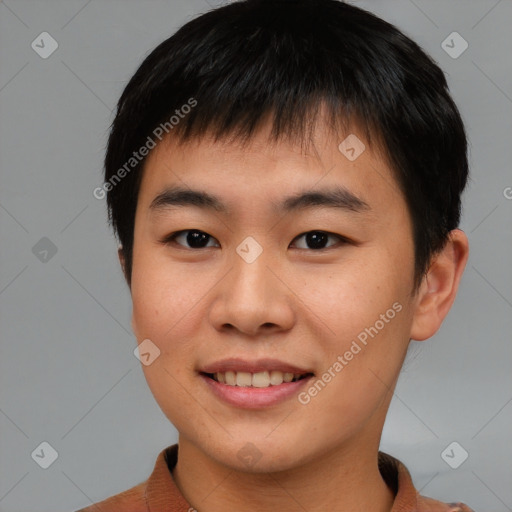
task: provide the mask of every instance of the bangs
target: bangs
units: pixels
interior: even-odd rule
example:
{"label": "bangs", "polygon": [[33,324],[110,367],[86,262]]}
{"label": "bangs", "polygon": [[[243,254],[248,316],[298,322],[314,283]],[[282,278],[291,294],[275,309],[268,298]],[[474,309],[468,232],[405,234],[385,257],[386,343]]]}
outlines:
{"label": "bangs", "polygon": [[[234,3],[208,13],[193,21],[155,49],[138,70],[128,89],[137,86],[140,98],[147,89],[145,101],[139,103],[140,113],[130,105],[131,123],[145,122],[140,134],[141,139],[150,134],[154,127],[164,123],[193,96],[198,105],[171,129],[177,139],[184,141],[210,134],[216,140],[229,138],[245,144],[265,122],[271,120],[270,140],[288,139],[304,147],[309,144],[320,112],[324,123],[336,133],[345,133],[355,122],[362,131],[362,135],[370,145],[381,127],[381,114],[389,110],[389,100],[395,101],[401,77],[387,73],[381,56],[386,55],[385,41],[380,42],[381,48],[371,48],[371,39],[347,21],[346,26],[325,23],[325,14],[319,18],[314,1],[305,2],[294,12],[294,2],[265,2],[265,9],[254,9],[256,2]],[[124,104],[131,98],[122,96],[117,110],[122,117]],[[332,2],[331,9],[337,10],[339,2]],[[341,52],[333,52],[332,48],[339,48]],[[363,55],[361,49],[367,47]]]}

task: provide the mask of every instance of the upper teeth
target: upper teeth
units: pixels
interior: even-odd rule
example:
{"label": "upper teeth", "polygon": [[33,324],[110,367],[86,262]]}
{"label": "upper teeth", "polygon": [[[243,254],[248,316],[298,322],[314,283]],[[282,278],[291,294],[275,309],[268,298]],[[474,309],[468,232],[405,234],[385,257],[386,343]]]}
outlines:
{"label": "upper teeth", "polygon": [[236,372],[232,371],[220,372],[213,374],[214,379],[219,382],[232,386],[249,387],[256,387],[261,388],[268,387],[271,385],[279,385],[285,382],[291,382],[300,378],[304,374],[283,373],[285,372],[275,371],[266,371],[254,373],[244,372]]}

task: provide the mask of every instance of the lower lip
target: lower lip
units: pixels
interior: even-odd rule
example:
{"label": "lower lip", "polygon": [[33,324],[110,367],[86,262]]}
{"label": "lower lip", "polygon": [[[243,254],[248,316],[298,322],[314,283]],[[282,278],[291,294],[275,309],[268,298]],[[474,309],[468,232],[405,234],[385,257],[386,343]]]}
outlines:
{"label": "lower lip", "polygon": [[298,394],[299,390],[307,384],[313,376],[310,376],[294,382],[284,383],[278,385],[265,388],[246,387],[232,386],[220,383],[205,375],[200,374],[201,377],[213,392],[214,394],[229,404],[237,407],[249,409],[257,409],[272,406],[282,402]]}

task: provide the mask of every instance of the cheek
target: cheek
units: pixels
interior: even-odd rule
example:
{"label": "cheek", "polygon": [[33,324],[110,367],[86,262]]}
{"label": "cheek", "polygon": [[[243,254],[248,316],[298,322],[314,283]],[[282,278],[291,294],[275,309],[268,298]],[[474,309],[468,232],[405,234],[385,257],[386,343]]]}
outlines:
{"label": "cheek", "polygon": [[385,251],[379,250],[369,250],[365,256],[344,261],[337,266],[335,271],[326,274],[324,269],[309,271],[305,277],[301,295],[306,298],[309,306],[319,312],[325,322],[337,336],[345,337],[354,334],[354,330],[373,324],[380,314],[385,312],[395,301],[400,300],[405,296],[404,291],[409,288],[402,283],[403,278],[389,259],[384,258]]}
{"label": "cheek", "polygon": [[[142,339],[149,338],[158,345],[162,352],[179,349],[176,339],[186,338],[190,335],[191,323],[198,320],[193,316],[193,307],[197,300],[197,296],[187,290],[183,290],[179,284],[175,282],[171,285],[161,280],[154,280],[148,279],[143,285],[134,287],[132,294],[133,309],[132,314],[132,327],[139,343]],[[180,290],[179,294],[175,290]]]}
{"label": "cheek", "polygon": [[143,368],[150,385],[158,380],[166,381],[166,387],[173,384],[174,380],[167,382],[169,375],[165,372],[164,368],[172,372],[173,376],[187,379],[185,370],[190,370],[194,362],[192,348],[192,344],[200,339],[200,331],[204,326],[204,313],[201,302],[214,281],[212,276],[208,276],[203,273],[184,268],[183,264],[171,263],[160,256],[141,254],[138,258],[134,258],[134,271],[132,275],[132,326],[138,342],[148,338],[159,348],[160,355],[154,366]]}
{"label": "cheek", "polygon": [[193,306],[197,301],[199,290],[194,292],[193,282],[186,278],[183,272],[178,273],[163,262],[140,258],[135,263],[132,278],[132,301],[133,305],[132,324],[138,343],[148,339],[158,347],[159,355],[150,365],[141,365],[148,385],[155,399],[164,413],[175,426],[184,428],[180,412],[185,408],[190,397],[182,387],[190,378],[192,367],[190,340],[194,338],[194,329],[200,319],[195,316]]}
{"label": "cheek", "polygon": [[190,281],[185,278],[183,272],[179,273],[176,268],[161,258],[156,251],[149,251],[150,243],[135,244],[134,251],[131,290],[131,295],[133,307],[132,324],[138,340],[145,337],[163,338],[183,311],[190,308],[190,303],[193,299],[190,295],[190,286],[186,286]]}
{"label": "cheek", "polygon": [[[404,266],[398,265],[396,254],[375,248],[366,252],[366,257],[344,262],[335,273],[325,276],[319,274],[308,277],[309,286],[305,289],[308,296],[315,297],[313,308],[321,315],[327,336],[320,336],[314,341],[323,345],[323,360],[326,370],[336,363],[339,355],[344,359],[342,371],[337,372],[330,391],[339,387],[370,396],[379,390],[373,387],[379,384],[377,378],[368,370],[372,370],[386,382],[390,382],[398,370],[408,345],[411,318],[409,293],[412,286],[412,273]],[[345,407],[349,403],[343,400]],[[412,261],[407,264],[412,268]]]}

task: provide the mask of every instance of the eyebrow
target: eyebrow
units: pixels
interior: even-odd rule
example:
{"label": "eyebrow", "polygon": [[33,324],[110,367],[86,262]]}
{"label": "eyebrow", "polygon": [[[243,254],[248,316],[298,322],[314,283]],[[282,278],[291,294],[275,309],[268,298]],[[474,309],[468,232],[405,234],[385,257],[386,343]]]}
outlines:
{"label": "eyebrow", "polygon": [[[285,198],[279,203],[272,201],[275,213],[287,213],[314,207],[328,207],[357,213],[372,210],[368,204],[344,187],[337,186],[314,191],[306,190]],[[149,207],[151,212],[163,211],[176,206],[181,207],[191,206],[214,211],[228,215],[232,213],[229,208],[217,197],[207,192],[176,186],[167,188],[158,194],[152,201]]]}

